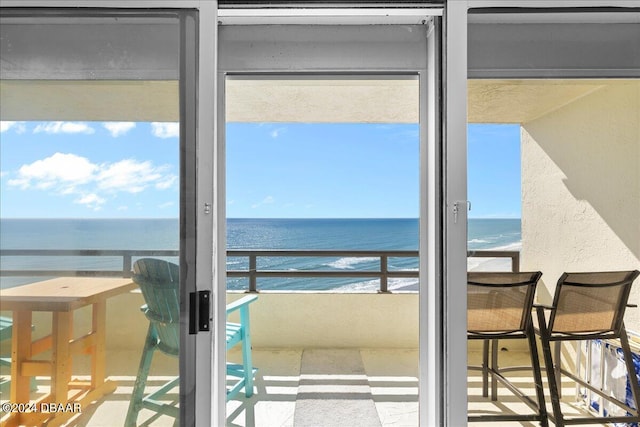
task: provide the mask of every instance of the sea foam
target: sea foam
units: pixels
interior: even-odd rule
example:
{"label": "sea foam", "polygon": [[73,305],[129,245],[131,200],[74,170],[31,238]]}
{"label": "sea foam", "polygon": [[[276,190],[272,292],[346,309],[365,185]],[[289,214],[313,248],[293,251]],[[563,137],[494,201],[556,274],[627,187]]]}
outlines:
{"label": "sea foam", "polygon": [[344,257],[346,258],[341,258],[333,262],[325,264],[330,267],[338,269],[355,269],[356,265],[370,262],[374,262],[379,259],[375,257]]}

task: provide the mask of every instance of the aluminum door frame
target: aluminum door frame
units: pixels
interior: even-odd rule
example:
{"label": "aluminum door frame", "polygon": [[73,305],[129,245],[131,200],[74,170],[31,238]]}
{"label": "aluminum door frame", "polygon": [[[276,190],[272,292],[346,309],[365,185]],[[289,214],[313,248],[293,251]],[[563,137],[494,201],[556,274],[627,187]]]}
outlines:
{"label": "aluminum door frame", "polygon": [[[462,200],[466,200],[466,2],[462,2],[443,18],[437,16],[427,23],[427,44],[424,49],[428,66],[418,69],[399,69],[390,64],[361,65],[361,67],[345,66],[342,57],[335,65],[325,59],[316,61],[305,56],[304,48],[299,52],[289,46],[284,52],[300,62],[291,67],[280,51],[267,51],[274,45],[258,46],[265,36],[264,25],[246,25],[229,31],[244,31],[243,41],[252,40],[252,50],[236,45],[232,49],[225,46],[228,39],[224,25],[219,33],[219,89],[218,122],[224,123],[224,80],[226,75],[251,75],[258,78],[262,75],[294,73],[329,74],[336,72],[357,74],[393,72],[418,73],[420,80],[420,133],[421,137],[420,158],[420,243],[421,252],[429,255],[421,258],[420,313],[421,325],[429,325],[420,329],[420,367],[419,384],[421,392],[419,400],[421,425],[466,425],[466,368],[466,338],[466,310],[448,310],[453,306],[459,307],[466,302],[466,287],[454,285],[466,282],[466,211],[453,220],[453,208]],[[222,301],[225,289],[218,282],[218,301]],[[219,211],[217,224],[224,224],[225,216]],[[224,365],[217,366],[218,377],[222,378]],[[463,51],[442,55],[452,47]],[[220,125],[218,139],[224,141],[224,131]],[[443,28],[455,36],[447,38],[443,34]],[[452,87],[457,89],[449,99],[448,92]],[[216,165],[219,172],[224,170],[224,163]],[[224,313],[224,305],[218,305],[218,313]],[[219,173],[217,182],[221,183],[225,176]],[[223,160],[222,151],[217,159]],[[221,196],[222,187],[216,189]],[[226,55],[234,56],[231,60]]]}
{"label": "aluminum door frame", "polygon": [[215,119],[217,36],[217,1],[213,0],[153,0],[135,1],[113,0],[1,0],[0,9],[19,9],[21,16],[28,16],[31,11],[37,16],[40,10],[55,14],[59,9],[67,14],[77,12],[80,16],[87,11],[94,15],[107,14],[111,11],[124,11],[136,9],[142,15],[169,10],[175,13],[181,10],[186,12],[181,19],[180,103],[181,125],[180,133],[181,139],[181,216],[186,215],[181,224],[181,263],[187,266],[183,275],[187,282],[181,288],[181,323],[182,327],[180,365],[181,387],[181,425],[215,425],[211,402],[212,390],[210,381],[195,380],[211,377],[213,362],[213,337],[212,330],[192,335],[188,335],[189,311],[187,295],[198,290],[213,290],[214,277],[218,277],[221,272],[213,267],[215,239],[201,236],[213,236],[214,227],[212,210],[214,181],[213,176],[215,137]]}

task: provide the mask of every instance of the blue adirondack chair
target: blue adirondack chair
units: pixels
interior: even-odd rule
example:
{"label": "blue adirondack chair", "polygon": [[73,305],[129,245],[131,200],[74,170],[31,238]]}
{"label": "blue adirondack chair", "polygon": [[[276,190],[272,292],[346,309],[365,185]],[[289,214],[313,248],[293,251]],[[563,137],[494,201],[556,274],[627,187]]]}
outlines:
{"label": "blue adirondack chair", "polygon": [[[153,355],[156,349],[168,355],[178,357],[180,333],[179,316],[180,312],[179,301],[179,266],[166,261],[149,258],[144,258],[135,262],[133,268],[133,279],[140,287],[146,303],[141,309],[149,321],[149,326],[135,384],[125,422],[125,426],[135,426],[139,412],[143,407],[175,418],[175,425],[179,424],[179,407],[159,401],[161,397],[178,385],[179,377],[173,379],[151,394],[144,396],[144,391]],[[238,379],[227,389],[227,400],[231,399],[244,387],[247,398],[253,394],[253,377],[256,370],[252,366],[248,305],[258,298],[253,294],[228,305],[226,311],[227,316],[231,313],[239,310],[240,323],[226,322],[226,347],[229,349],[242,342],[243,365],[227,363],[227,376]]]}
{"label": "blue adirondack chair", "polygon": [[251,354],[251,341],[249,311],[249,304],[257,300],[257,295],[249,295],[227,305],[226,310],[227,317],[232,313],[239,310],[240,323],[226,322],[226,345],[227,351],[238,344],[242,344],[242,364],[227,363],[227,378],[228,382],[226,398],[227,401],[234,398],[243,387],[247,398],[253,396],[253,381],[256,370],[253,368]]}
{"label": "blue adirondack chair", "polygon": [[175,418],[175,425],[179,424],[179,407],[160,401],[161,397],[176,387],[179,381],[179,376],[173,379],[151,394],[143,396],[150,367],[155,350],[159,350],[168,355],[178,357],[179,353],[180,331],[179,282],[179,267],[172,263],[159,259],[145,258],[135,262],[133,268],[134,273],[133,279],[140,287],[146,303],[141,309],[149,321],[149,325],[136,380],[125,422],[127,427],[136,425],[138,414],[143,407]]}
{"label": "blue adirondack chair", "polygon": [[[0,341],[7,340],[11,338],[12,334],[12,319],[5,317],[0,317]],[[9,389],[10,381],[8,377],[0,377],[0,392],[5,393]],[[0,357],[0,366],[4,366],[8,368],[11,366],[11,357]]]}

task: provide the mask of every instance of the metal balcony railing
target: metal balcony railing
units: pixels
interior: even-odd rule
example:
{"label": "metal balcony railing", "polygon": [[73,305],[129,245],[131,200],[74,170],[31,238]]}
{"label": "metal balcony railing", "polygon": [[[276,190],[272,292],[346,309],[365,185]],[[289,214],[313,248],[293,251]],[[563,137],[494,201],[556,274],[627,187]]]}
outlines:
{"label": "metal balcony railing", "polygon": [[[393,251],[363,250],[359,251],[349,250],[228,250],[227,257],[248,257],[248,269],[240,270],[227,270],[227,277],[243,277],[249,279],[249,292],[256,292],[258,278],[372,278],[379,279],[380,283],[379,292],[388,292],[388,278],[418,278],[418,270],[389,269],[389,258],[418,258],[418,251]],[[328,258],[360,258],[365,259],[378,258],[379,269],[375,270],[368,269],[356,270],[329,270],[325,269],[307,270],[277,270],[269,268],[257,269],[259,259],[268,257],[301,258],[305,257]]]}
{"label": "metal balcony railing", "polygon": [[[376,250],[241,250],[232,249],[227,251],[227,257],[248,259],[248,269],[227,270],[227,276],[235,278],[249,278],[248,292],[258,292],[258,278],[374,278],[380,281],[379,292],[388,293],[388,278],[419,278],[419,272],[415,269],[389,269],[389,258],[418,258],[418,251],[391,250],[387,251]],[[121,262],[116,262],[117,267],[110,269],[66,269],[62,268],[44,269],[4,269],[5,263],[0,263],[0,276],[27,276],[31,277],[54,276],[123,277],[131,277],[134,259],[144,257],[178,257],[179,251],[175,250],[75,250],[35,249],[2,249],[0,253],[1,260],[7,257],[111,257],[121,258]],[[302,258],[306,257],[327,258],[377,258],[378,269],[346,270],[329,270],[325,269],[303,270],[280,270],[269,268],[258,268],[260,258]],[[488,251],[478,250],[468,252],[468,257],[481,258],[509,258],[511,262],[511,271],[519,272],[519,251]]]}
{"label": "metal balcony railing", "polygon": [[45,277],[52,276],[76,276],[99,277],[131,277],[132,273],[133,258],[152,257],[177,257],[180,251],[174,250],[87,250],[29,249],[2,249],[0,252],[0,260],[6,257],[104,257],[112,257],[121,259],[121,267],[115,267],[116,263],[112,269],[103,269],[99,270],[91,269],[66,269],[62,268],[48,269],[33,269],[29,268],[19,269],[5,269],[5,263],[0,261],[0,277],[13,276]]}

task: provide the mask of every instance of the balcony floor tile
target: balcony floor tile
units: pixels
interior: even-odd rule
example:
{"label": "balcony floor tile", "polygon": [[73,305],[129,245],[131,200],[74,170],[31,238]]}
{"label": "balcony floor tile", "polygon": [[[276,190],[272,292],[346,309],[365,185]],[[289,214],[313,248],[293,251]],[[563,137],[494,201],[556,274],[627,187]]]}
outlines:
{"label": "balcony floor tile", "polygon": [[[294,426],[294,417],[301,376],[301,364],[303,349],[253,349],[254,365],[259,369],[256,376],[254,397],[246,398],[240,393],[239,398],[227,403],[227,426],[285,427]],[[382,426],[418,426],[418,351],[397,349],[361,349],[360,354],[373,401]],[[124,352],[111,356],[109,378],[118,382],[118,390],[86,409],[69,425],[111,427],[117,425],[123,425],[129,403],[130,394],[135,380],[139,356],[139,352]],[[505,411],[527,414],[530,410],[502,386],[499,390],[499,402],[494,402],[481,396],[481,377],[478,371],[469,371],[468,396],[470,410],[487,413]],[[161,356],[154,360],[148,384],[158,386],[175,373],[176,359]],[[573,382],[567,381],[563,383],[563,410],[569,415],[585,415],[585,410],[580,404],[570,403],[574,398],[575,390]],[[142,410],[138,420],[139,424],[160,427],[173,425],[173,419],[167,416],[155,417],[150,411]],[[501,355],[501,365],[527,364],[528,353],[512,351]],[[532,380],[527,372],[515,375],[514,380],[533,395]],[[37,378],[38,390],[31,396],[35,399],[48,391],[48,378]],[[503,426],[535,426],[539,423],[523,422],[499,423]],[[469,352],[471,362],[476,364],[480,357],[479,353]],[[230,361],[238,362],[239,354],[231,352],[229,356]],[[177,390],[168,397],[177,400]],[[469,425],[486,426],[486,423],[472,423]],[[76,367],[82,368],[80,360]],[[550,411],[550,401],[546,406]]]}

